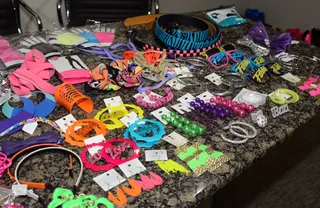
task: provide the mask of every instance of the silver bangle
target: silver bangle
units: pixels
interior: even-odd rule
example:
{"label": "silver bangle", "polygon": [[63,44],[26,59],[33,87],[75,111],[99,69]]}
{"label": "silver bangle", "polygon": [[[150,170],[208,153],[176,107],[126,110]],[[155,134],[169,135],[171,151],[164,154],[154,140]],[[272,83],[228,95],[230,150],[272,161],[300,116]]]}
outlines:
{"label": "silver bangle", "polygon": [[[235,122],[228,123],[230,124],[222,129],[229,129],[230,133],[240,138],[243,138],[243,140],[239,140],[241,141],[227,139],[223,134],[221,134],[221,138],[226,141],[232,143],[236,144],[240,144],[246,142],[248,139],[253,138],[257,136],[257,131],[252,125],[242,122],[235,121]],[[243,126],[247,127],[253,131],[253,132],[250,136],[249,132],[245,129],[239,126],[239,125],[243,125]],[[245,134],[240,134],[233,130],[236,129],[240,130]]]}
{"label": "silver bangle", "polygon": [[[221,138],[225,141],[229,142],[230,143],[237,144],[241,144],[247,142],[247,140],[250,138],[247,138],[247,137],[242,140],[232,140],[227,138],[222,134],[221,133]],[[240,127],[236,126],[234,128],[242,131],[246,134],[248,134],[248,132],[244,129]]]}

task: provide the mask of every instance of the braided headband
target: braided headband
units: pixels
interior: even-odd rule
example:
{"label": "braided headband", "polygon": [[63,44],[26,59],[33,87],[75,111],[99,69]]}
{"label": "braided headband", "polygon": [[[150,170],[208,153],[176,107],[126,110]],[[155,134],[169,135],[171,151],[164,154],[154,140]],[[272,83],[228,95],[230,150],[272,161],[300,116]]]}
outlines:
{"label": "braided headband", "polygon": [[58,143],[59,144],[63,142],[65,136],[62,130],[58,127],[56,123],[48,119],[40,117],[36,118],[32,118],[19,122],[5,130],[0,134],[0,138],[1,137],[5,135],[14,129],[15,129],[26,124],[36,122],[40,122],[48,124],[58,131],[59,131],[60,135],[60,139]]}

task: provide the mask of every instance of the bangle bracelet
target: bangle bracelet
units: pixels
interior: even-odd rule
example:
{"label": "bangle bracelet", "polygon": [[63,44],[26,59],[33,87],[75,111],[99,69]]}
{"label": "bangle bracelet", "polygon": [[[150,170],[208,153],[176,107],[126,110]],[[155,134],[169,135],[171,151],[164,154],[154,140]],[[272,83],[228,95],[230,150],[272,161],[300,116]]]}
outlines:
{"label": "bangle bracelet", "polygon": [[[282,88],[280,88],[275,91],[269,96],[271,101],[277,104],[281,104],[280,105],[288,103],[288,104],[292,103],[296,103],[299,99],[299,95],[295,92],[291,90]],[[279,94],[287,94],[291,96],[291,99],[287,100],[281,97],[279,97]]]}
{"label": "bangle bracelet", "polygon": [[[222,129],[229,129],[230,133],[240,138],[243,138],[243,140],[232,140],[228,139],[222,134],[221,133],[221,138],[226,141],[232,143],[236,144],[240,144],[246,142],[248,139],[256,137],[257,133],[257,131],[252,125],[242,122],[234,121],[236,122],[232,122],[227,126]],[[239,126],[242,126],[240,125],[247,127],[253,131],[253,133],[251,134],[245,129]],[[245,134],[240,134],[237,132],[233,130],[235,129],[240,130],[240,131],[244,133]]]}
{"label": "bangle bracelet", "polygon": [[[89,138],[85,136],[93,130],[95,131],[95,135],[103,134],[101,135],[105,136],[107,134],[107,130],[105,126],[101,121],[94,119],[83,119],[85,120],[80,120],[75,122],[70,126],[68,126],[65,136],[65,141],[73,146],[84,147],[85,145],[84,140]],[[81,129],[75,131],[76,128],[80,127],[81,125]]]}
{"label": "bangle bracelet", "polygon": [[26,124],[36,122],[40,122],[48,124],[58,131],[59,131],[60,135],[60,139],[58,143],[62,143],[64,139],[65,134],[62,131],[57,125],[56,123],[51,121],[51,120],[45,118],[39,117],[37,118],[31,118],[16,124],[3,131],[0,135],[0,137],[4,136],[5,135],[9,132],[13,130],[14,129]]}

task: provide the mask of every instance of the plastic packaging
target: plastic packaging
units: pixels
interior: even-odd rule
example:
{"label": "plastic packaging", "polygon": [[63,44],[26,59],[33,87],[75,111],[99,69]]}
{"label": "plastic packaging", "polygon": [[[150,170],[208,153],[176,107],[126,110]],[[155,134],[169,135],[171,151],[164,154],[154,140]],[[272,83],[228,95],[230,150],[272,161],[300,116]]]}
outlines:
{"label": "plastic packaging", "polygon": [[205,13],[210,21],[211,21],[217,24],[221,27],[228,27],[236,25],[239,25],[247,22],[247,20],[243,18],[239,15],[235,9],[235,6],[233,5],[234,6],[220,7],[216,9],[206,11]]}

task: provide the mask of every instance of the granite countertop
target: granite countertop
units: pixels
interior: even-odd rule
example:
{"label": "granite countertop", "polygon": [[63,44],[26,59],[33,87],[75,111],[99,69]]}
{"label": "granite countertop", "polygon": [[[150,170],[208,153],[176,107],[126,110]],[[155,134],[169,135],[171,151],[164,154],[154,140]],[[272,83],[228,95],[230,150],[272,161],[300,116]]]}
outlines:
{"label": "granite countertop", "polygon": [[[141,153],[140,159],[147,169],[160,175],[164,180],[163,184],[149,191],[143,191],[141,195],[135,198],[129,197],[126,207],[179,207],[184,208],[195,207],[203,200],[216,192],[257,161],[266,155],[270,149],[275,148],[292,134],[297,129],[307,125],[309,121],[319,113],[320,101],[299,90],[295,85],[279,77],[272,76],[271,82],[261,85],[251,83],[245,88],[268,94],[280,87],[292,89],[298,93],[301,101],[289,105],[290,112],[275,119],[271,116],[270,107],[276,106],[269,100],[260,108],[268,118],[268,126],[262,129],[255,125],[258,131],[258,136],[243,144],[237,145],[225,142],[219,137],[223,130],[218,127],[211,129],[203,136],[195,138],[189,138],[190,142],[201,142],[210,146],[215,150],[224,152],[232,159],[213,173],[207,172],[198,177],[192,171],[188,176],[181,173],[172,173],[168,175],[164,172],[153,162],[145,162],[143,148]],[[53,185],[63,187],[72,187],[75,179],[68,178],[68,158],[59,153],[37,155],[28,160],[23,166],[20,173],[21,179],[39,182],[50,181]],[[96,113],[105,107],[103,99],[119,95],[125,103],[136,103],[132,96],[138,92],[135,88],[124,88],[115,92],[100,92],[86,93],[94,102],[94,110],[92,114],[87,114],[76,106],[72,113],[76,119],[92,118]],[[102,173],[93,171],[85,168],[78,193],[93,194],[99,197],[108,197],[106,193],[94,182],[92,178]],[[247,33],[252,24],[245,24],[240,26],[222,29],[224,43],[233,42]],[[292,46],[289,52],[293,54],[320,57],[320,49],[300,42],[298,45]],[[101,63],[111,63],[106,60],[74,50],[73,52],[79,55],[90,69]],[[186,167],[188,166],[174,154],[174,146],[164,141],[161,141],[151,149],[164,149],[168,151],[168,157]],[[120,23],[111,24],[116,30],[116,42],[126,42],[126,28]],[[2,137],[1,141],[14,141],[26,139],[33,137],[22,132],[18,132],[8,137]],[[39,203],[29,198],[19,197],[15,201],[32,208],[41,207]],[[55,120],[69,113],[61,106],[57,106],[54,112],[47,119]],[[174,91],[175,99],[188,92],[195,95],[199,92],[198,88],[189,87],[179,91]],[[208,68],[194,73],[196,80],[203,81],[205,76],[213,72],[213,68]],[[125,130],[124,128],[108,131],[106,138],[122,137]],[[47,204],[51,199],[51,193],[47,190],[38,190],[33,190],[42,197]],[[299,70],[291,72],[301,77],[308,77],[308,71],[304,65],[300,65]],[[33,136],[38,135],[53,128],[41,124]],[[0,181],[1,185],[12,186],[9,178],[6,174]],[[72,147],[64,142],[62,145],[73,150],[80,154],[83,148]],[[252,55],[251,49],[239,46],[248,56]],[[218,120],[219,127],[229,124],[230,119],[222,121]],[[208,85],[201,91],[215,91],[214,86]],[[145,118],[156,119],[150,114],[150,110],[145,110]],[[75,160],[74,165],[74,174],[77,175],[79,166]],[[170,133],[175,129],[167,124],[165,132]],[[240,121],[252,123],[250,115]],[[178,102],[175,100],[165,106],[169,109],[174,111],[170,106]],[[77,89],[84,93],[83,84],[77,84]],[[55,77],[52,83],[56,85],[62,83]],[[241,89],[236,89],[230,97],[234,97]],[[163,94],[163,89],[158,89],[156,93]],[[6,119],[1,113],[0,120]],[[40,98],[31,98],[35,101]],[[120,169],[116,168],[121,175]]]}

